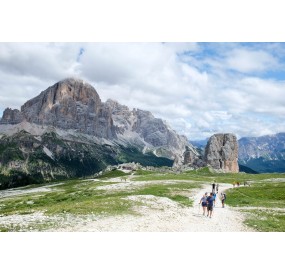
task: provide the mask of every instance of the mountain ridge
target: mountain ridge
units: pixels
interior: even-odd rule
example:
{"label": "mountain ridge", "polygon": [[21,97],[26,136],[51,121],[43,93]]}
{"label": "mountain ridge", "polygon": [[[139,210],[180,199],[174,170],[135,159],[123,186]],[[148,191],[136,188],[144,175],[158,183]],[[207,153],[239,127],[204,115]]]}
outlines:
{"label": "mountain ridge", "polygon": [[265,173],[270,172],[285,172],[285,133],[281,132],[276,134],[270,135],[266,135],[258,137],[244,137],[239,140],[239,162],[244,165],[256,171]]}
{"label": "mountain ridge", "polygon": [[[118,140],[138,143],[142,146],[144,145],[146,151],[152,148],[160,147],[157,153],[160,157],[160,153],[168,157],[173,159],[179,154],[181,159],[186,145],[192,147],[186,137],[178,135],[174,130],[167,126],[163,120],[156,118],[148,111],[137,109],[130,110],[127,106],[122,105],[117,102],[110,99],[105,102],[102,102],[96,90],[89,84],[79,79],[71,78],[67,78],[51,86],[42,92],[37,96],[29,100],[21,106],[21,111],[8,108],[4,111],[0,124],[18,124],[24,121],[40,125],[47,125],[66,130],[74,129],[82,133],[110,140]],[[168,147],[175,148],[175,155],[171,154]],[[126,132],[134,134],[134,138],[125,134],[125,141],[123,137]]]}
{"label": "mountain ridge", "polygon": [[[127,107],[111,100],[102,102],[96,90],[90,85],[81,80],[69,78],[52,85],[35,97],[29,100],[21,106],[21,110],[6,108],[0,121],[0,174],[11,174],[20,172],[31,176],[40,174],[43,179],[59,178],[63,176],[70,177],[76,177],[87,174],[83,170],[87,170],[89,175],[112,165],[125,162],[138,161],[146,166],[166,165],[172,166],[174,160],[179,163],[183,162],[185,148],[193,148],[185,136],[180,136],[165,123],[162,119],[154,117],[151,112],[138,109],[131,110]],[[50,140],[45,137],[50,136]],[[34,168],[38,166],[38,171]]]}

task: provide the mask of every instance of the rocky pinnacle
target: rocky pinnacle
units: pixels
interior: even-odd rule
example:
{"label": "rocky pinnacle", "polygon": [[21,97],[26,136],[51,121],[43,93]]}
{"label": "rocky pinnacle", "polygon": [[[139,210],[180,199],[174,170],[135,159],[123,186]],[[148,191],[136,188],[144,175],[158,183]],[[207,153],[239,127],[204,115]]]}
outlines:
{"label": "rocky pinnacle", "polygon": [[237,173],[239,172],[238,159],[238,145],[236,136],[232,134],[216,134],[211,136],[207,144],[205,151],[204,159],[206,163],[215,169],[224,171],[225,172],[230,172]]}

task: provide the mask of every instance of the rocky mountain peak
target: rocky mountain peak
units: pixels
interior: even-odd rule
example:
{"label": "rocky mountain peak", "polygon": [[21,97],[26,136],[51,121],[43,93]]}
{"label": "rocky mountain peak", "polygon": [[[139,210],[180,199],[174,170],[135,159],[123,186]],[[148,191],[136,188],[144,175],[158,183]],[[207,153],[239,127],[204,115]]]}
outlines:
{"label": "rocky mountain peak", "polygon": [[237,139],[235,135],[230,133],[224,134],[216,134],[210,137],[207,144],[205,151],[205,162],[215,169],[222,170],[226,172],[235,172],[233,173],[239,172],[238,159],[238,144]]}
{"label": "rocky mountain peak", "polygon": [[157,156],[161,156],[173,159],[176,158],[179,162],[183,162],[184,157],[184,153],[186,146],[191,147],[186,137],[179,135],[168,126],[166,122],[159,118],[154,117],[152,113],[148,111],[137,109],[130,110],[127,106],[119,104],[117,101],[109,99],[104,104],[101,100],[97,92],[91,85],[80,79],[72,78],[67,78],[51,86],[32,99],[28,101],[21,107],[21,111],[8,109],[4,112],[5,116],[1,119],[0,124],[16,124],[25,121],[28,123],[40,125],[41,127],[50,126],[60,129],[67,130],[71,129],[81,133],[104,139],[105,141],[119,143],[125,146],[133,146],[139,148],[144,152],[152,152]]}
{"label": "rocky mountain peak", "polygon": [[[48,125],[64,129],[74,129],[80,132],[98,137],[110,139],[116,136],[111,113],[109,109],[104,105],[95,89],[89,84],[82,80],[73,78],[67,78],[51,86],[34,98],[26,102],[21,108],[21,112],[13,111],[6,111],[5,120],[2,117],[1,123],[8,123],[13,121],[12,118],[18,123],[24,120],[28,122],[43,125]],[[7,119],[9,116],[11,119]]]}
{"label": "rocky mountain peak", "polygon": [[89,84],[79,79],[71,78],[67,78],[55,84],[44,91],[38,96],[26,102],[21,108],[21,112],[28,112],[28,108],[35,107],[39,113],[42,111],[47,112],[53,109],[56,105],[61,104],[69,104],[71,101],[86,105],[91,105],[95,103],[98,105],[102,104],[99,96],[95,89]]}

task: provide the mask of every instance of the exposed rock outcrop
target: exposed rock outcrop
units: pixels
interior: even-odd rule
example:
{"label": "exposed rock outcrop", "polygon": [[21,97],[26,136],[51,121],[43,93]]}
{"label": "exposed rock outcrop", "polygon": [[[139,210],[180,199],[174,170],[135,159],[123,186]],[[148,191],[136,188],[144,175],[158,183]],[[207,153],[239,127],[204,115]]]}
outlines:
{"label": "exposed rock outcrop", "polygon": [[122,105],[115,101],[110,99],[105,103],[111,110],[118,137],[128,141],[140,147],[142,147],[145,152],[152,151],[158,156],[174,159],[176,158],[178,163],[182,163],[184,158],[183,154],[185,151],[186,147],[190,147],[194,150],[192,145],[188,141],[186,137],[178,134],[168,126],[166,122],[161,119],[154,117],[151,112],[138,109],[129,110],[127,106]]}
{"label": "exposed rock outcrop", "polygon": [[186,146],[191,147],[186,137],[179,135],[167,125],[167,123],[161,119],[154,117],[151,112],[138,109],[131,110],[126,106],[122,105],[115,101],[110,99],[105,103],[102,102],[97,92],[90,84],[86,83],[82,80],[72,78],[68,78],[55,84],[44,91],[36,97],[28,101],[21,107],[21,111],[16,110],[6,109],[2,118],[0,124],[17,124],[24,120],[28,122],[43,126],[50,126],[66,130],[72,129],[84,134],[86,134],[111,141],[115,141],[124,144],[134,145],[144,152],[152,152],[156,155],[173,159],[177,158],[181,164]]}
{"label": "exposed rock outcrop", "polygon": [[24,119],[24,115],[19,110],[15,109],[14,110],[10,108],[6,108],[4,112],[3,111],[3,116],[0,122],[2,124],[16,124],[21,123]]}
{"label": "exposed rock outcrop", "polygon": [[[191,156],[186,157],[191,165],[197,153],[185,136],[179,135],[163,120],[155,117],[150,112],[137,109],[130,110],[127,106],[122,105],[112,100],[103,103],[95,89],[89,84],[77,79],[69,78],[57,83],[47,89],[34,98],[28,101],[21,107],[21,111],[17,110],[6,109],[0,122],[0,142],[6,149],[0,153],[0,170],[8,174],[14,171],[34,175],[45,170],[50,172],[48,176],[43,173],[43,178],[55,178],[60,175],[65,177],[91,174],[105,167],[110,164],[135,161],[148,166],[172,166],[174,159],[176,166],[183,165],[185,157],[185,150],[191,150]],[[16,139],[18,148],[12,151]],[[29,144],[25,140],[38,140]]]}
{"label": "exposed rock outcrop", "polygon": [[216,134],[211,136],[206,146],[204,159],[206,163],[212,167],[212,168],[226,172],[239,173],[238,158],[238,145],[236,136],[232,134]]}
{"label": "exposed rock outcrop", "polygon": [[21,112],[16,110],[10,111],[6,108],[5,112],[10,115],[3,116],[0,124],[15,124],[20,122],[24,119],[29,122],[41,125],[49,125],[63,129],[75,129],[82,133],[96,136],[102,138],[110,139],[116,137],[115,128],[113,125],[112,116],[109,108],[102,103],[99,96],[94,88],[90,85],[81,80],[70,78],[59,82],[50,87],[34,98],[26,102],[21,108]]}

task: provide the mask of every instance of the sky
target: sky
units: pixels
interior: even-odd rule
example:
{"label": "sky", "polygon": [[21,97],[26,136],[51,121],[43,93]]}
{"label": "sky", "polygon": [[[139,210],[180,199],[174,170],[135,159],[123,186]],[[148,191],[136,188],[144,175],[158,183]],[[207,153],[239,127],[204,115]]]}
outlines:
{"label": "sky", "polygon": [[93,85],[103,102],[110,98],[131,108],[137,108],[150,111],[157,117],[164,119],[177,133],[186,135],[189,140],[198,140],[207,138],[216,133],[235,133],[237,137],[266,135],[285,131],[285,43],[138,43],[78,43],[0,43],[0,117],[6,107],[19,109],[24,103],[55,83],[67,77],[74,77],[81,78]]}

